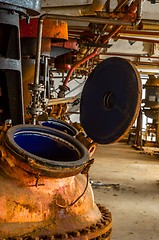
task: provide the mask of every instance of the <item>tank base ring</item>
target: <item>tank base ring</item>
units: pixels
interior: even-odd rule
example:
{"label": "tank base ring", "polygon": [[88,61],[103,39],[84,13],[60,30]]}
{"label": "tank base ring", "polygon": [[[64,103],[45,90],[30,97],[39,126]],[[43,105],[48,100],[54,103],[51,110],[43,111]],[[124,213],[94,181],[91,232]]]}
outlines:
{"label": "tank base ring", "polygon": [[85,239],[94,240],[109,240],[111,239],[112,231],[112,219],[111,214],[108,209],[100,205],[98,205],[98,207],[100,211],[102,216],[101,218],[96,224],[92,225],[91,226],[84,229],[79,230],[71,232],[69,232],[61,234],[56,234],[53,236],[46,236],[48,235],[36,237],[29,235],[30,236],[25,236],[2,239],[5,240],[57,240],[62,239],[73,240],[71,239],[78,240],[87,240]]}

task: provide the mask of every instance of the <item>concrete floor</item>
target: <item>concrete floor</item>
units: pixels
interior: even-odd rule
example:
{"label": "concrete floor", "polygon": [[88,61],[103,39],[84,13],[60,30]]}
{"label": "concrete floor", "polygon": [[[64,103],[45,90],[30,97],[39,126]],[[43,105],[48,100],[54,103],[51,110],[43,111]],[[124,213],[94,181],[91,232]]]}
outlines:
{"label": "concrete floor", "polygon": [[151,156],[144,153],[140,153],[140,151],[135,149],[123,142],[120,142],[103,146],[103,145],[98,146],[94,155],[95,161],[90,170],[90,177],[95,197],[95,202],[107,207],[112,214],[113,224],[113,232],[111,240],[159,240],[159,156]]}

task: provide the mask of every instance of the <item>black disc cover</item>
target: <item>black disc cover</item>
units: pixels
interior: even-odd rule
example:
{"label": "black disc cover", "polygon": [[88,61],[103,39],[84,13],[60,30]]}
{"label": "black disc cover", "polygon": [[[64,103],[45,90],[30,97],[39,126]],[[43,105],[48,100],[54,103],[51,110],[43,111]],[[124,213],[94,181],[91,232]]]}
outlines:
{"label": "black disc cover", "polygon": [[92,72],[88,78],[83,89],[81,98],[80,111],[80,120],[83,127],[87,135],[96,142],[100,144],[106,144],[118,141],[129,131],[131,127],[138,115],[141,103],[141,95],[142,89],[140,76],[138,72],[131,62],[128,60],[116,57],[111,57],[101,62]]}

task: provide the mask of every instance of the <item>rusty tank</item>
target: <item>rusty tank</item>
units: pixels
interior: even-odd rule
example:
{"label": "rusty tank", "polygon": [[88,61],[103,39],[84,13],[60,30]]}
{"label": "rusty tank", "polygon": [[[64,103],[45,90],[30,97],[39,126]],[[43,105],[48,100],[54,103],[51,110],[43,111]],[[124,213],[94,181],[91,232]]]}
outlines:
{"label": "rusty tank", "polygon": [[[21,124],[13,126],[6,125],[1,129],[0,140],[0,149],[1,153],[0,158],[0,181],[1,185],[0,194],[0,239],[34,239],[73,239],[77,240],[86,239],[92,240],[101,239],[110,240],[112,232],[112,220],[110,211],[104,207],[97,205],[94,201],[94,197],[88,174],[90,168],[94,161],[90,145],[93,141],[106,144],[117,141],[128,131],[138,113],[139,105],[141,101],[141,84],[140,79],[133,65],[126,60],[119,58],[111,58],[106,60],[101,64],[96,67],[88,79],[82,93],[81,102],[81,120],[82,126],[87,135],[89,146],[85,147],[83,137],[84,132],[80,132],[78,139],[62,131],[47,126],[27,124]],[[110,67],[118,69],[112,77],[112,83],[106,81],[105,77],[110,78],[108,70]],[[92,108],[92,95],[88,94],[94,92],[93,97],[94,103],[100,102],[97,113],[97,108]],[[132,99],[126,93],[121,101],[121,94],[125,88],[132,94]],[[122,86],[120,90],[115,88],[115,81]],[[88,113],[88,108],[91,114],[91,125]],[[99,88],[96,87],[96,81],[98,81]],[[100,94],[102,89],[104,94]],[[112,122],[112,118],[117,120]],[[119,129],[115,131],[117,125]],[[118,111],[120,106],[120,115]],[[97,117],[98,112],[98,121],[96,121]],[[97,126],[97,122],[101,123]]]}
{"label": "rusty tank", "polygon": [[1,143],[0,180],[1,184],[0,199],[0,237],[4,239],[96,239],[100,236],[103,239],[110,239],[112,226],[111,219],[111,215],[109,211],[103,207],[97,206],[94,202],[94,198],[92,189],[88,179],[88,172],[93,161],[89,156],[87,149],[77,140],[71,136],[60,131],[46,127],[30,125],[17,125],[8,129],[4,128],[1,132]]}

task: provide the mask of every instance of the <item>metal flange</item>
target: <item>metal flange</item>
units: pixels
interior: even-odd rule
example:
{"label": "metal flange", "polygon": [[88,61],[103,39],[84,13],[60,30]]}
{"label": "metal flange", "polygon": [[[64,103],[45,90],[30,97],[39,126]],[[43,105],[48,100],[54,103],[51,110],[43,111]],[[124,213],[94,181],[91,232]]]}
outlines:
{"label": "metal flange", "polygon": [[61,234],[56,234],[52,236],[42,235],[44,236],[35,237],[31,234],[28,236],[13,238],[6,238],[3,240],[27,240],[25,239],[34,240],[39,240],[43,239],[48,240],[57,240],[61,239],[73,240],[71,239],[78,240],[87,240],[85,239],[92,240],[100,240],[98,239],[105,240],[110,240],[112,235],[112,220],[111,213],[105,207],[98,205],[98,207],[102,215],[100,221],[95,224],[94,224],[87,228],[74,231]]}

